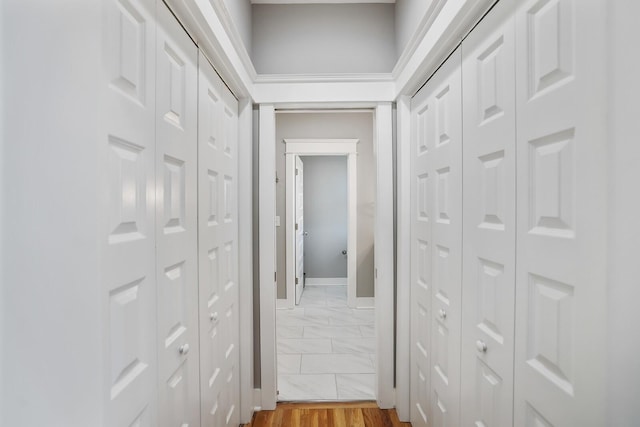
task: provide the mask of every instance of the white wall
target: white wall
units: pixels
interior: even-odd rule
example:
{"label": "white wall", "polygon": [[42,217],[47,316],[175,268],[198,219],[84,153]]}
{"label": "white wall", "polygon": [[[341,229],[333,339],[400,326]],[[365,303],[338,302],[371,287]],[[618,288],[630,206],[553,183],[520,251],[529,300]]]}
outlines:
{"label": "white wall", "polygon": [[[5,26],[3,10],[4,12],[5,2],[0,2],[0,384],[4,384],[3,371],[4,335],[3,329],[5,308],[4,307],[4,283],[5,283],[3,266],[4,258],[3,252],[4,242],[4,194],[5,194],[4,187],[5,180],[3,175],[6,168],[3,155],[5,142],[3,121],[4,117],[4,105],[5,101],[4,92],[4,54],[3,35]],[[0,424],[3,419],[3,387],[0,386]]]}
{"label": "white wall", "polygon": [[2,170],[4,183],[3,244],[12,250],[3,252],[4,269],[2,279],[3,294],[2,380],[0,384],[4,409],[0,423],[4,426],[100,426],[102,416],[99,405],[104,399],[101,379],[103,354],[98,242],[98,198],[95,189],[100,187],[98,173],[101,121],[97,109],[100,89],[96,78],[102,71],[101,51],[102,0],[68,0],[64,2],[45,0],[5,0],[3,4],[2,37],[6,42],[3,53],[4,92],[3,100],[7,108],[3,119],[4,161]]}
{"label": "white wall", "polygon": [[[276,169],[279,182],[276,186],[276,215],[281,216],[281,223],[284,224],[286,212],[285,205],[286,182],[285,177],[285,144],[281,142],[287,138],[332,138],[359,139],[357,161],[357,182],[358,186],[357,219],[357,297],[374,297],[374,222],[376,169],[373,154],[373,112],[346,112],[288,113],[276,113]],[[286,298],[285,259],[286,248],[285,227],[276,227],[278,298]]]}
{"label": "white wall", "polygon": [[430,6],[436,0],[396,0],[395,9],[395,30],[396,50],[399,56],[404,50],[417,29],[420,22],[422,20]]}
{"label": "white wall", "polygon": [[391,72],[397,59],[395,47],[394,12],[393,4],[314,4],[312,5],[253,5],[252,60],[258,73],[263,74],[379,73]]}
{"label": "white wall", "polygon": [[609,66],[609,165],[609,201],[601,207],[609,207],[609,247],[608,338],[607,417],[607,426],[636,426],[640,417],[640,406],[637,401],[640,394],[640,335],[637,331],[637,326],[640,322],[640,312],[638,308],[640,297],[640,197],[637,186],[640,181],[640,147],[638,143],[640,132],[640,112],[637,96],[640,91],[640,58],[637,53],[637,42],[640,38],[640,30],[636,20],[640,13],[640,3],[623,0],[611,0],[608,24],[610,33]]}
{"label": "white wall", "polygon": [[252,23],[251,0],[223,0],[241,37],[247,51],[250,54],[252,50]]}
{"label": "white wall", "polygon": [[340,252],[347,249],[348,234],[348,195],[347,156],[303,156],[304,176],[304,231],[309,234],[304,237],[304,270],[306,278],[347,278],[347,257]]}

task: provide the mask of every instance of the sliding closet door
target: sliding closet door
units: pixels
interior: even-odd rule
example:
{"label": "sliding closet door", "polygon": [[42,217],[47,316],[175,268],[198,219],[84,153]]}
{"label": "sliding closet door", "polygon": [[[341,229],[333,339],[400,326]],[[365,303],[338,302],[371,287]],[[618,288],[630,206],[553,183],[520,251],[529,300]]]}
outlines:
{"label": "sliding closet door", "polygon": [[155,20],[156,0],[106,0],[104,4],[104,62],[105,66],[104,103],[104,135],[101,161],[104,167],[102,191],[97,195],[103,208],[104,226],[100,233],[102,256],[101,275],[103,290],[104,342],[104,368],[103,375],[105,407],[104,414],[104,426],[157,425],[156,337],[155,228],[155,51]]}
{"label": "sliding closet door", "polygon": [[606,196],[605,164],[606,160],[605,107],[605,38],[606,2],[569,0],[520,0],[516,15],[518,208],[516,293],[515,426],[604,426],[604,358],[606,345],[605,328],[605,253]]}
{"label": "sliding closet door", "polygon": [[462,43],[463,57],[464,153],[463,204],[464,208],[463,281],[462,382],[461,426],[511,426],[513,422],[513,375],[515,280],[515,255],[516,218],[515,209],[516,171],[515,99],[514,0],[501,0]]}
{"label": "sliding closet door", "polygon": [[236,100],[213,69],[202,53],[199,60],[199,112],[198,155],[199,255],[201,374],[201,424],[208,426],[237,426],[239,422],[239,361],[238,272],[237,242],[238,234],[237,209],[237,147],[238,105]]}
{"label": "sliding closet door", "polygon": [[[412,352],[413,412],[416,425],[459,426],[461,303],[462,218],[462,153],[461,54],[458,48],[412,101],[412,115],[415,119],[414,185],[415,203],[412,222],[414,229],[412,264],[412,314]],[[427,410],[432,415],[429,422]]]}
{"label": "sliding closet door", "polygon": [[156,258],[157,294],[159,426],[200,426],[199,395],[197,226],[197,69],[198,53],[197,48],[164,4],[158,1],[156,100],[156,237],[157,241]]}

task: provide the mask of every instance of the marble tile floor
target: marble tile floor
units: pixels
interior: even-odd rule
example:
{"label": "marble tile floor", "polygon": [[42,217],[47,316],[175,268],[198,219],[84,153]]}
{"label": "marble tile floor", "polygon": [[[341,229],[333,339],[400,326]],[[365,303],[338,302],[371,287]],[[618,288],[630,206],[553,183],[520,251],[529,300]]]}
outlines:
{"label": "marble tile floor", "polygon": [[352,309],[347,306],[347,290],[345,285],[307,285],[304,291],[299,305],[292,309],[277,310],[276,318],[279,401],[338,401],[375,400],[375,344],[374,309]]}

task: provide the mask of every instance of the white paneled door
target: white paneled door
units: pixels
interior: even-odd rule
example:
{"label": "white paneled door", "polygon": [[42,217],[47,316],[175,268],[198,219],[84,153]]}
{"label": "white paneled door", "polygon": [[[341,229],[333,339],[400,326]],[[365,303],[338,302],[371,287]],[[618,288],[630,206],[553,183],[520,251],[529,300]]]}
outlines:
{"label": "white paneled door", "polygon": [[104,107],[104,135],[101,161],[104,168],[102,190],[99,197],[104,207],[104,223],[101,231],[103,312],[105,321],[103,378],[105,407],[104,426],[157,426],[156,302],[155,228],[155,79],[156,33],[155,22],[156,0],[109,0],[104,2]]}
{"label": "white paneled door", "polygon": [[606,1],[528,0],[519,2],[516,14],[517,146],[517,221],[516,328],[514,424],[518,426],[604,426],[604,382],[606,274],[606,112],[605,108],[606,56],[605,45]]}
{"label": "white paneled door", "polygon": [[159,426],[174,426],[191,427],[200,425],[198,334],[197,199],[197,117],[198,50],[163,2],[158,2],[158,20],[156,46],[156,246],[158,368]]}
{"label": "white paneled door", "polygon": [[463,59],[463,137],[464,141],[463,164],[463,235],[463,274],[462,387],[461,426],[511,426],[513,409],[513,375],[515,279],[515,238],[516,234],[515,211],[515,168],[516,164],[515,117],[514,0],[501,0],[462,43]]}
{"label": "white paneled door", "polygon": [[462,233],[462,125],[460,51],[458,48],[412,100],[413,133],[415,149],[413,173],[413,196],[412,223],[414,240],[412,244],[412,380],[413,386],[412,421],[418,425],[459,426],[460,377],[461,291]]}
{"label": "white paneled door", "polygon": [[302,295],[304,284],[304,199],[303,162],[299,156],[295,156],[295,216],[296,220],[295,225],[296,246],[295,253],[296,263],[295,296],[296,304],[299,304]]}
{"label": "white paneled door", "polygon": [[199,66],[199,98],[198,171],[199,289],[201,396],[201,425],[212,426],[237,426],[239,422],[239,351],[238,282],[237,149],[238,103],[204,56],[200,53]]}

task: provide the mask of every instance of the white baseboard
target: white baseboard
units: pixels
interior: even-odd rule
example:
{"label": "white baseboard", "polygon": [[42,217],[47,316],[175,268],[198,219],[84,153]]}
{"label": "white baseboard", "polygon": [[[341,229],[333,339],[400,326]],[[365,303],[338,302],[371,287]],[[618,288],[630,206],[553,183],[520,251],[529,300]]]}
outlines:
{"label": "white baseboard", "polygon": [[253,402],[254,412],[259,412],[262,408],[262,404],[261,400],[262,393],[261,389],[257,388],[256,388],[254,389],[253,390]]}
{"label": "white baseboard", "polygon": [[338,278],[305,278],[305,285],[347,285],[347,277],[340,277]]}
{"label": "white baseboard", "polygon": [[373,297],[357,297],[356,300],[356,308],[363,309],[373,309],[375,306],[375,298]]}

